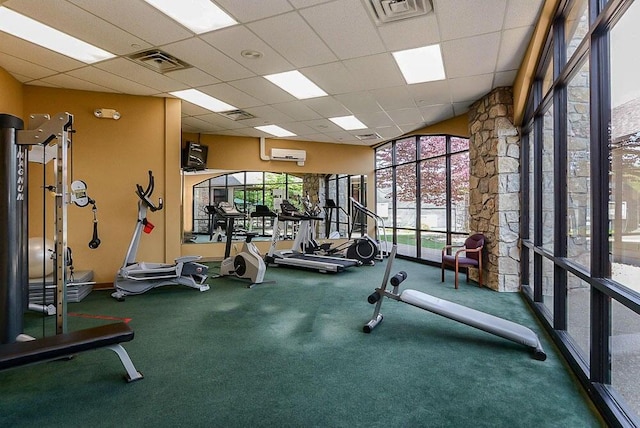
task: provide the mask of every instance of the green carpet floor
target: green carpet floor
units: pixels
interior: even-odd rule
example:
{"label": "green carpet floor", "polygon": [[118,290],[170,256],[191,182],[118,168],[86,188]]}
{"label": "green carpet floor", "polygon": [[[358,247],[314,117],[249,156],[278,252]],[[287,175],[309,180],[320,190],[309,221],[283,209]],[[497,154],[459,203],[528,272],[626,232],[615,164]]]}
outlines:
{"label": "green carpet floor", "polygon": [[[163,287],[118,303],[105,291],[94,291],[80,303],[69,304],[68,329],[75,330],[110,322],[109,317],[129,319],[137,337],[124,345],[138,369],[146,378],[128,385],[122,378],[124,371],[116,355],[107,350],[86,352],[69,361],[58,361],[0,372],[0,427],[460,427],[597,427],[602,423],[519,294],[497,293],[462,282],[460,290],[453,290],[453,274],[448,272],[446,284],[441,284],[438,269],[396,259],[393,271],[404,270],[410,275],[404,285],[526,325],[539,333],[548,356],[544,363],[531,358],[529,350],[517,344],[404,304],[388,300],[383,305],[384,322],[368,335],[361,331],[374,309],[365,299],[380,284],[384,271],[384,262],[334,275],[270,267],[265,278],[277,282],[248,289],[236,278],[210,280],[211,290],[203,293],[179,286]],[[43,334],[40,315],[26,314],[27,331],[34,335]]]}

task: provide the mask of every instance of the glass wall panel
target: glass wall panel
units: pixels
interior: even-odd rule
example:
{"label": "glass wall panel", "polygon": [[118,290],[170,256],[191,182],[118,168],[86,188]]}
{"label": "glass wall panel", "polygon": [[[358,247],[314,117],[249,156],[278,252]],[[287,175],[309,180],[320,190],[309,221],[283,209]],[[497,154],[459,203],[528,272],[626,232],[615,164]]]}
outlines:
{"label": "glass wall panel", "polygon": [[392,165],[392,144],[390,143],[377,149],[376,150],[376,169],[387,167]]}
{"label": "glass wall panel", "polygon": [[611,384],[636,414],[640,414],[640,380],[640,316],[617,302],[612,300],[611,360]]}
{"label": "glass wall panel", "polygon": [[576,0],[573,3],[567,15],[565,22],[565,40],[568,60],[570,58],[584,38],[589,28],[588,21],[588,0]]}
{"label": "glass wall panel", "polygon": [[468,223],[469,217],[469,156],[467,152],[456,154],[451,156],[451,170],[450,174],[451,178],[451,231],[455,232],[466,233],[470,232]]}
{"label": "glass wall panel", "polygon": [[446,181],[446,159],[443,157],[426,160],[420,162],[421,195],[421,216],[420,225],[422,230],[428,230],[447,231],[447,204]]}
{"label": "glass wall panel", "polygon": [[543,257],[542,272],[536,272],[536,275],[542,275],[542,284],[543,304],[549,311],[553,316],[554,308],[554,263],[546,257]]}
{"label": "glass wall panel", "polygon": [[[534,226],[539,219],[536,213],[535,192],[539,185],[540,184],[536,182],[534,173],[535,167],[534,133],[530,132],[528,140],[529,162],[529,189],[522,189],[528,193],[529,209],[529,223],[528,227],[529,235],[529,239],[533,242],[535,237],[534,232]],[[533,252],[531,255],[531,260],[533,260]]]}
{"label": "glass wall panel", "polygon": [[416,196],[417,186],[416,163],[409,164],[396,167],[396,190],[395,194],[396,202],[396,222],[397,234],[398,254],[415,257],[417,244],[416,232],[417,210],[417,200]]}
{"label": "glass wall panel", "polygon": [[469,149],[469,140],[465,138],[451,137],[450,142],[450,151],[451,153],[455,153],[460,151],[464,151]]}
{"label": "glass wall panel", "polygon": [[567,328],[568,332],[578,347],[583,359],[588,362],[590,355],[590,335],[591,331],[590,326],[590,285],[570,273],[567,273],[567,297],[568,307]]}
{"label": "glass wall panel", "polygon": [[415,137],[410,137],[400,140],[396,141],[395,150],[396,148],[396,154],[395,163],[396,165],[409,162],[412,162],[416,160],[416,150],[417,150]]}
{"label": "glass wall panel", "polygon": [[554,248],[554,186],[554,149],[553,106],[551,106],[544,115],[543,143],[542,158],[542,175],[541,179],[542,197],[542,227],[543,235],[542,246],[552,252]]}
{"label": "glass wall panel", "polygon": [[589,63],[585,62],[577,73],[568,84],[567,115],[568,134],[567,139],[567,200],[568,208],[567,223],[568,236],[567,243],[567,254],[570,259],[590,271],[591,244],[590,233],[591,217],[590,213],[591,199],[590,161],[589,80]]}
{"label": "glass wall panel", "polygon": [[542,83],[542,92],[543,96],[547,94],[548,91],[550,90],[553,83],[553,60],[550,60],[546,68],[545,69],[543,78]]}
{"label": "glass wall panel", "polygon": [[640,292],[640,284],[637,279],[640,274],[640,78],[638,74],[640,59],[636,42],[640,36],[640,2],[635,2],[610,32],[611,48],[611,131],[610,153],[611,165],[609,214],[611,239],[612,267],[612,278],[632,289]]}
{"label": "glass wall panel", "polygon": [[446,233],[440,232],[429,232],[421,231],[421,259],[439,263],[441,260],[442,249],[446,244]]}
{"label": "glass wall panel", "polygon": [[[420,158],[422,159],[434,157],[446,154],[446,136],[422,136],[419,138],[420,150]],[[468,145],[468,139],[467,141],[467,147]]]}

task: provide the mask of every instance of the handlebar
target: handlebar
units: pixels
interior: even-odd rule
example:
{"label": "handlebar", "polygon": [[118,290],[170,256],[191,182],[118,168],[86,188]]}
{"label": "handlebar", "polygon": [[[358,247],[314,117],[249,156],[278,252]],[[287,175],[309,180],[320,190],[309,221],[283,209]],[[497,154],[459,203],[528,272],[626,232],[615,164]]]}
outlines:
{"label": "handlebar", "polygon": [[154,178],[151,170],[147,172],[149,176],[147,188],[143,190],[142,186],[136,183],[136,193],[143,203],[152,211],[157,211],[163,209],[163,199],[159,198],[157,206],[150,198],[155,188],[154,182]]}

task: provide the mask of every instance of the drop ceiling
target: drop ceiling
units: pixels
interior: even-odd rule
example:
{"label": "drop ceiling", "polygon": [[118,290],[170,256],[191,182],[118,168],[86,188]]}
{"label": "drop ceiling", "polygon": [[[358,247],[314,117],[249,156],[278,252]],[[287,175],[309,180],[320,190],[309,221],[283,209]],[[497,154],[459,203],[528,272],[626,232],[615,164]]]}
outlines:
{"label": "drop ceiling", "polygon": [[[236,107],[246,114],[220,115],[182,101],[182,126],[184,132],[255,137],[271,137],[252,127],[275,124],[296,134],[296,140],[365,145],[372,145],[465,113],[471,104],[494,88],[512,85],[532,33],[544,0],[432,0],[433,11],[403,19],[379,20],[370,4],[371,0],[215,0],[217,4],[238,21],[238,25],[199,35],[195,34],[141,0],[5,0],[2,5],[115,54],[116,58],[88,65],[4,33],[0,31],[0,65],[23,84],[146,96],[170,97],[169,92],[195,88]],[[407,85],[392,56],[393,51],[441,43],[446,80]],[[298,69],[330,95],[299,101],[261,76]],[[127,56],[156,50],[188,66],[161,73],[142,63],[133,61]],[[327,118],[352,114],[361,120],[368,128],[345,132]],[[387,1],[385,7],[400,12],[421,1]]]}

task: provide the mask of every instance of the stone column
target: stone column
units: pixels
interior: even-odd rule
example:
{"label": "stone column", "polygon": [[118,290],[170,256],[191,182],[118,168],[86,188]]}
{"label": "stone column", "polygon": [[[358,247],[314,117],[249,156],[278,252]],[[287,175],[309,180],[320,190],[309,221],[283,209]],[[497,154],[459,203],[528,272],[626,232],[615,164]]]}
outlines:
{"label": "stone column", "polygon": [[[519,291],[519,264],[520,256],[519,239],[520,217],[520,140],[517,129],[513,126],[513,95],[510,86],[495,89],[470,107],[469,115],[470,137],[470,194],[469,198],[470,222],[470,233],[483,233],[486,237],[484,260],[485,271],[483,281],[486,286],[497,291]],[[477,281],[477,272],[472,270],[470,277]]]}

